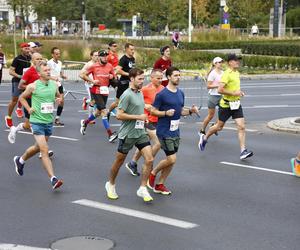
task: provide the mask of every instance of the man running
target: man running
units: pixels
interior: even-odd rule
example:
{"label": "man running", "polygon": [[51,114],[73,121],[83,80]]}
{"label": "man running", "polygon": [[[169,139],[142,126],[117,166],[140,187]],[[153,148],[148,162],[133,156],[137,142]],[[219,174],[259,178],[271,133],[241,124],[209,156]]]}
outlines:
{"label": "man running", "polygon": [[[36,70],[40,75],[40,79],[27,86],[25,91],[21,94],[20,99],[21,103],[27,110],[30,115],[30,121],[35,142],[35,144],[29,147],[22,156],[15,156],[14,161],[16,173],[20,176],[23,176],[24,170],[25,162],[40,151],[42,154],[42,164],[48,175],[53,189],[59,188],[63,183],[63,181],[55,176],[52,164],[48,154],[48,140],[52,133],[53,125],[53,113],[55,98],[58,97],[57,101],[59,102],[62,95],[59,93],[57,85],[54,81],[50,80],[50,67],[48,66],[46,61],[42,61],[37,67]],[[32,107],[30,107],[26,100],[30,96],[32,96]]]}
{"label": "man running", "polygon": [[6,67],[6,59],[4,54],[2,50],[2,44],[0,44],[0,84],[1,86],[2,79],[2,75],[3,67]]}
{"label": "man running", "polygon": [[111,41],[108,45],[109,46],[108,49],[108,55],[107,59],[108,63],[109,63],[114,67],[112,68],[116,68],[119,64],[119,60],[118,58],[117,47],[118,47],[116,42],[115,41]]}
{"label": "man running", "polygon": [[21,92],[18,87],[20,81],[22,77],[22,76],[25,72],[31,65],[30,49],[28,43],[21,43],[20,46],[21,50],[21,54],[16,57],[13,61],[9,70],[9,75],[13,76],[12,81],[12,98],[9,104],[8,105],[8,113],[6,117],[5,115],[5,119],[6,127],[9,128],[13,126],[12,115],[14,109],[18,102],[18,108],[17,106],[16,113],[18,118],[22,118],[23,117],[22,106],[18,101],[19,96]]}
{"label": "man running", "polygon": [[160,49],[161,56],[162,55],[155,63],[153,67],[155,69],[160,69],[163,73],[163,79],[162,84],[165,88],[168,84],[168,80],[165,74],[165,73],[167,69],[168,68],[172,66],[172,63],[170,57],[170,48],[169,46],[165,46]]}
{"label": "man running", "polygon": [[61,55],[59,48],[55,47],[54,46],[51,50],[52,60],[51,58],[48,62],[48,66],[50,67],[51,71],[51,76],[53,80],[55,80],[58,86],[58,90],[62,95],[62,100],[57,108],[56,119],[55,117],[55,122],[54,122],[56,126],[65,126],[63,125],[65,124],[60,121],[60,117],[62,113],[64,105],[64,89],[62,83],[62,79],[66,80],[67,79],[66,75],[63,74],[62,67],[62,62],[58,59],[60,59]]}
{"label": "man running", "polygon": [[108,199],[118,199],[115,186],[116,178],[120,168],[124,162],[129,151],[135,146],[140,150],[144,159],[143,172],[142,171],[141,185],[137,191],[137,195],[142,198],[145,202],[149,202],[153,200],[148,191],[146,186],[148,177],[152,167],[153,161],[152,151],[149,140],[144,128],[144,123],[147,119],[147,115],[144,112],[144,102],[143,95],[140,91],[142,87],[144,79],[144,72],[140,69],[135,68],[135,69],[130,70],[129,74],[130,84],[129,88],[124,92],[120,99],[116,119],[123,121],[118,134],[119,142],[117,154],[110,171],[109,181],[105,185]]}
{"label": "man running", "polygon": [[238,136],[240,147],[240,159],[243,160],[249,157],[253,156],[253,152],[247,149],[245,143],[245,121],[242,107],[240,103],[240,99],[246,94],[240,89],[240,75],[238,70],[240,66],[240,62],[241,58],[236,56],[235,54],[229,54],[227,60],[229,68],[225,71],[221,78],[220,86],[218,88],[218,93],[223,94],[219,104],[219,110],[218,119],[217,123],[208,130],[207,134],[200,134],[200,139],[198,145],[200,150],[204,151],[208,138],[215,133],[222,130],[227,120],[231,117],[235,120],[238,132]]}
{"label": "man running", "polygon": [[111,105],[109,109],[109,113],[118,106],[119,100],[120,97],[123,93],[129,86],[130,79],[129,78],[129,71],[135,67],[134,49],[134,45],[130,43],[126,43],[125,46],[125,55],[123,55],[119,61],[119,64],[116,69],[117,73],[121,75],[120,79],[120,83],[119,83],[116,95],[116,100]]}
{"label": "man running", "polygon": [[[183,92],[178,87],[180,79],[180,72],[178,68],[174,67],[169,67],[166,71],[166,75],[169,81],[167,87],[157,94],[151,110],[151,114],[158,117],[157,130],[157,134],[162,148],[166,155],[166,159],[160,161],[156,167],[151,171],[147,185],[151,189],[156,193],[167,195],[171,194],[171,192],[164,184],[172,169],[176,162],[176,156],[179,146],[180,136],[179,125],[181,116],[191,115],[198,112],[198,107],[193,105],[192,108],[184,107],[184,101],[185,97]],[[155,185],[155,180],[158,173],[160,173],[160,177],[157,183]]]}
{"label": "man running", "polygon": [[[154,69],[151,73],[151,81],[148,85],[144,86],[141,90],[143,94],[144,98],[145,106],[144,111],[148,118],[145,124],[146,131],[151,141],[153,142],[152,147],[152,153],[153,157],[155,157],[160,148],[160,143],[157,137],[156,133],[156,129],[158,117],[151,115],[150,113],[156,94],[160,92],[164,88],[161,84],[163,77],[163,72],[159,69]],[[137,169],[137,162],[141,156],[141,152],[137,149],[131,161],[125,165],[126,167],[133,176],[139,176],[140,174]]]}
{"label": "man running", "polygon": [[[107,117],[106,105],[109,93],[109,80],[116,77],[114,70],[111,64],[107,63],[107,57],[108,53],[102,49],[99,53],[99,61],[80,73],[80,77],[87,82],[93,84],[91,91],[91,98],[95,101],[96,109],[95,113],[90,115],[87,120],[81,120],[81,126],[80,131],[82,135],[85,135],[87,126],[90,122],[95,120],[99,116],[101,115],[103,124],[108,134],[109,142],[113,142],[117,137],[117,133],[111,131],[109,123]],[[88,76],[92,73],[93,79]]]}

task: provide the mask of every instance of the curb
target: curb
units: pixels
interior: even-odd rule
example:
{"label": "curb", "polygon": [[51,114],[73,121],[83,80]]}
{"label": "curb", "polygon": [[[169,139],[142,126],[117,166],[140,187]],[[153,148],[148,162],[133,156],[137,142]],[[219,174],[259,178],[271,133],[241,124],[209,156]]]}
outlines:
{"label": "curb", "polygon": [[300,123],[296,123],[295,121],[299,119],[300,119],[299,117],[287,117],[289,118],[285,118],[274,120],[273,120],[267,123],[267,127],[274,130],[283,132],[287,132],[296,134],[300,134]]}

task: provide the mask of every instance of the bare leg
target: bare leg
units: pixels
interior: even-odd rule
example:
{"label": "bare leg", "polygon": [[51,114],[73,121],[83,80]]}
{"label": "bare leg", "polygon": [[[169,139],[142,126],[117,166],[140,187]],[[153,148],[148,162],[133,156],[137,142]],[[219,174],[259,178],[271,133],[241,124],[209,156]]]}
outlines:
{"label": "bare leg", "polygon": [[116,178],[118,174],[120,168],[124,162],[126,158],[127,154],[123,154],[119,152],[117,152],[116,155],[116,157],[112,165],[110,172],[110,176],[109,178],[110,184],[114,185],[115,183]]}
{"label": "bare leg", "polygon": [[208,124],[213,118],[215,114],[215,109],[208,109],[208,113],[203,122],[202,128],[201,130],[205,131]]}
{"label": "bare leg", "polygon": [[245,122],[244,118],[239,118],[235,119],[235,120],[238,131],[238,137],[240,145],[240,148],[242,152],[246,147],[245,142],[246,133],[245,135]]}
{"label": "bare leg", "polygon": [[151,170],[153,166],[153,159],[151,146],[150,145],[145,147],[141,150],[141,153],[144,159],[144,162],[142,170],[141,186],[142,186],[146,187],[147,181],[149,177]]}
{"label": "bare leg", "polygon": [[8,116],[11,116],[16,105],[18,101],[18,97],[12,97],[12,98],[8,105]]}

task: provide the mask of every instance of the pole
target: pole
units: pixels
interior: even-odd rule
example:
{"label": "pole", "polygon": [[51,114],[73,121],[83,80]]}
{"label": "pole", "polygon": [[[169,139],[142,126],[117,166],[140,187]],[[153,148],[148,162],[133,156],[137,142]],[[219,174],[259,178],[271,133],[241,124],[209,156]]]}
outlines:
{"label": "pole", "polygon": [[191,36],[192,22],[192,0],[189,0],[189,21],[188,36],[188,41],[190,44],[191,40]]}
{"label": "pole", "polygon": [[13,7],[14,19],[13,28],[13,32],[14,48],[14,53],[15,57],[17,56],[17,52],[16,37],[16,4],[14,4]]}
{"label": "pole", "polygon": [[274,0],[274,13],[273,28],[273,37],[278,37],[279,33],[279,0]]}
{"label": "pole", "polygon": [[82,3],[82,37],[84,41],[85,39],[85,34],[86,30],[85,23],[86,18],[85,9],[85,0],[83,0]]}

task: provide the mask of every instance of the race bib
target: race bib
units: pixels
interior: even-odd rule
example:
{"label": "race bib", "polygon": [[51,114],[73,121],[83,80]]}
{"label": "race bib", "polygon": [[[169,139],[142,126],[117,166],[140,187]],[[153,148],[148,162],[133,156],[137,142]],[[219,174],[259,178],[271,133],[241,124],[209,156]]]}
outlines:
{"label": "race bib", "polygon": [[100,89],[100,94],[103,95],[109,95],[109,88],[106,86],[101,86]]}
{"label": "race bib", "polygon": [[240,105],[240,101],[238,99],[237,101],[233,101],[229,102],[229,105],[231,110],[235,110],[239,109]]}
{"label": "race bib", "polygon": [[136,120],[135,127],[135,129],[144,129],[144,121],[140,120]]}
{"label": "race bib", "polygon": [[54,108],[54,104],[52,103],[41,103],[41,113],[46,114],[53,113]]}
{"label": "race bib", "polygon": [[179,126],[180,119],[176,120],[171,120],[170,125],[170,131],[174,131],[178,130]]}

